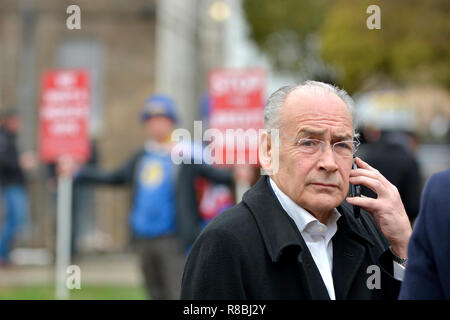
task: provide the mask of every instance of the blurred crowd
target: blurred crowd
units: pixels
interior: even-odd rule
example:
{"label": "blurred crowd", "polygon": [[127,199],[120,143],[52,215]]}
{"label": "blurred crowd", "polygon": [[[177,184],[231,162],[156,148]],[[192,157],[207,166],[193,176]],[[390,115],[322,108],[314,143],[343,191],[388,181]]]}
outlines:
{"label": "blurred crowd", "polygon": [[[250,166],[227,166],[217,167],[205,164],[175,165],[171,158],[171,151],[174,144],[171,140],[171,134],[177,123],[178,117],[173,99],[164,95],[152,95],[146,102],[139,118],[146,136],[143,146],[133,154],[116,170],[106,171],[97,164],[95,152],[91,154],[91,159],[85,164],[78,163],[70,156],[62,156],[57,163],[48,165],[49,179],[62,176],[73,178],[74,192],[73,196],[72,255],[77,255],[77,240],[79,220],[84,217],[83,211],[89,198],[89,191],[95,184],[126,185],[132,189],[132,204],[129,214],[129,225],[131,230],[133,246],[139,254],[145,283],[149,296],[155,299],[177,299],[185,257],[196,237],[203,227],[219,213],[235,204],[235,184],[240,183],[248,186],[256,181],[258,169]],[[24,170],[31,170],[37,166],[37,160],[33,154],[27,153],[19,155],[16,140],[20,130],[20,119],[16,110],[12,109],[5,112],[2,116],[0,143],[0,170],[2,189],[2,197],[5,213],[1,225],[1,265],[5,267],[11,265],[10,253],[14,246],[14,239],[25,225],[29,213]],[[186,152],[186,156],[194,157],[194,153]],[[193,150],[193,144],[185,148]],[[53,200],[56,203],[56,195],[52,194]]]}

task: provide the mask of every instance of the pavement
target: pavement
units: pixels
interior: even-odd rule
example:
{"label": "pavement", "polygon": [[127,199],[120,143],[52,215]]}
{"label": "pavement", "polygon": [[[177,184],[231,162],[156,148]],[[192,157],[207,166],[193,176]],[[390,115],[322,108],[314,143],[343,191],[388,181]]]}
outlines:
{"label": "pavement", "polygon": [[[139,261],[137,255],[129,253],[120,254],[114,253],[102,253],[98,254],[90,254],[81,256],[71,263],[80,267],[81,275],[81,283],[85,285],[118,285],[137,286],[143,283],[140,271]],[[13,265],[6,267],[0,267],[0,287],[22,286],[43,285],[53,285],[55,280],[55,268],[53,264],[48,265]]]}

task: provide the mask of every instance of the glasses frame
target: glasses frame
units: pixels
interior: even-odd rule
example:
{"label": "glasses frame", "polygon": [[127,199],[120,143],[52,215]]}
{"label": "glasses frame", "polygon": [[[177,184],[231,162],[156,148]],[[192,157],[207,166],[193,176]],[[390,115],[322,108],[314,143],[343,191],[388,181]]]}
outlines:
{"label": "glasses frame", "polygon": [[[325,146],[330,146],[332,150],[333,154],[337,155],[337,156],[345,158],[349,158],[354,157],[361,143],[358,139],[339,141],[332,144],[327,142],[323,140],[311,138],[301,138],[295,141],[296,145],[299,145],[301,141],[314,141],[319,142],[320,147],[316,152],[310,153],[299,151],[305,154],[312,155],[313,155],[317,154],[320,149],[320,152],[321,153],[323,153],[325,149]],[[349,142],[353,144],[353,151],[351,156],[344,156],[340,154],[335,151],[335,146],[341,143],[349,143]]]}

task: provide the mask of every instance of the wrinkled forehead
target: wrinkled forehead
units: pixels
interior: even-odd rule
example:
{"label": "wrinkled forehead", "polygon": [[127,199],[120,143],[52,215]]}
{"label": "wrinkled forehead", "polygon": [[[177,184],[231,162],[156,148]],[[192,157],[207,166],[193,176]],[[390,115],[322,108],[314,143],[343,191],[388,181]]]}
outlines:
{"label": "wrinkled forehead", "polygon": [[297,131],[303,127],[314,128],[330,128],[342,135],[347,133],[352,135],[353,131],[353,127],[352,118],[349,110],[344,101],[334,93],[326,89],[319,87],[310,87],[308,88],[300,87],[290,93],[286,99],[281,112],[281,127],[287,129]]}

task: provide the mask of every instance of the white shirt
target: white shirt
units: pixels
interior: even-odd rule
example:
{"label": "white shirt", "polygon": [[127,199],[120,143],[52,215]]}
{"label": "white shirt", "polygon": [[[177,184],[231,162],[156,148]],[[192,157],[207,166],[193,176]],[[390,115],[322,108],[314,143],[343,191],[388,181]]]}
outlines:
{"label": "white shirt", "polygon": [[[331,300],[335,300],[335,293],[332,275],[333,255],[333,247],[331,239],[335,234],[337,230],[337,220],[342,216],[335,208],[328,220],[326,226],[319,221],[307,211],[298,205],[283,192],[281,191],[273,180],[269,179],[272,188],[276,196],[283,208],[294,221],[308,248],[320,273]],[[403,281],[404,267],[394,261],[394,278],[398,280]]]}

